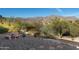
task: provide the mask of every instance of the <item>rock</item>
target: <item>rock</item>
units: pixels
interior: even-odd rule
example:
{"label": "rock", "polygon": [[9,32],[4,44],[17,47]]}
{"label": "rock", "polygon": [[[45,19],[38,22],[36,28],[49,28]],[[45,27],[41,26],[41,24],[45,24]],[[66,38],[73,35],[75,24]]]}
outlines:
{"label": "rock", "polygon": [[44,48],[44,46],[42,45],[40,46],[38,47],[40,48]]}
{"label": "rock", "polygon": [[37,50],[35,48],[31,48],[28,50]]}
{"label": "rock", "polygon": [[53,46],[49,46],[49,50],[55,50],[55,47]]}

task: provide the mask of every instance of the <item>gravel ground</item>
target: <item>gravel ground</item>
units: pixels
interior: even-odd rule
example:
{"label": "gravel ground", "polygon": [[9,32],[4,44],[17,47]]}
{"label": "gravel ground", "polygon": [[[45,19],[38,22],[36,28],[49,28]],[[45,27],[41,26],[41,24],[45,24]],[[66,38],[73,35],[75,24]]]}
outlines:
{"label": "gravel ground", "polygon": [[29,36],[24,37],[20,37],[16,39],[10,39],[12,40],[6,39],[4,38],[6,34],[1,34],[0,37],[0,50],[77,50],[79,49],[74,46],[70,45],[69,45],[61,41],[53,39],[49,39],[36,37],[37,38]]}

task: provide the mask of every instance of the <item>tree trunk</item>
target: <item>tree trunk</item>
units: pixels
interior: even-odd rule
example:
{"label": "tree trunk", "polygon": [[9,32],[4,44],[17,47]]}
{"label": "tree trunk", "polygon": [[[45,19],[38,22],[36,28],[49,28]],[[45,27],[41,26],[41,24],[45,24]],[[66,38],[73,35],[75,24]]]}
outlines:
{"label": "tree trunk", "polygon": [[61,39],[62,38],[62,34],[59,34],[59,38]]}
{"label": "tree trunk", "polygon": [[72,42],[74,40],[73,36],[72,38]]}

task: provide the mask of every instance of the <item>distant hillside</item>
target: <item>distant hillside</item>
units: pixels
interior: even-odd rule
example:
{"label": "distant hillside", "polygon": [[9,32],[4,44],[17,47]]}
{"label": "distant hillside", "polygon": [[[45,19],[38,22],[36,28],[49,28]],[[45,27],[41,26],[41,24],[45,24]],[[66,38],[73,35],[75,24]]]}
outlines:
{"label": "distant hillside", "polygon": [[16,18],[16,20],[19,20],[23,22],[33,22],[47,20],[45,21],[55,20],[56,18],[60,19],[58,18],[66,20],[70,20],[75,21],[73,20],[78,20],[79,18],[78,18],[74,16],[67,17],[61,16],[47,16],[45,17],[35,17],[23,18]]}

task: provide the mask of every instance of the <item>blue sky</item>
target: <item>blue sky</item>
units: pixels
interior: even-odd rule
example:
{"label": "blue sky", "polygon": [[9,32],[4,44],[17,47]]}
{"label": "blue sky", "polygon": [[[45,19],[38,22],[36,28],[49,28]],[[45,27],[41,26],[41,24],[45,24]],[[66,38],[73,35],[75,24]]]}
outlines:
{"label": "blue sky", "polygon": [[77,16],[78,18],[79,14],[79,8],[0,8],[0,14],[4,16],[10,16],[14,17],[12,16],[17,17],[26,17],[24,18],[29,17],[43,16],[47,16],[54,15],[67,16]]}

